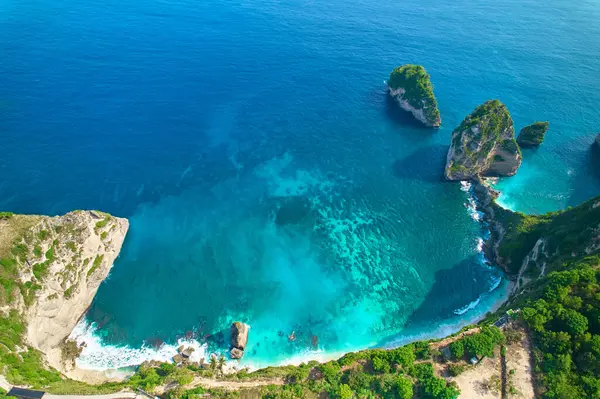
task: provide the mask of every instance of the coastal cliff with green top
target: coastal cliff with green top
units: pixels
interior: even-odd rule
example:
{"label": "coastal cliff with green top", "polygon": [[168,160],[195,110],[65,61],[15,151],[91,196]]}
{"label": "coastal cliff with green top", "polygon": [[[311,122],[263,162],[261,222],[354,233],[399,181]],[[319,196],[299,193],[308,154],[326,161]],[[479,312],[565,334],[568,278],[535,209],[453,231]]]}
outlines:
{"label": "coastal cliff with green top", "polygon": [[514,136],[513,121],[509,112],[504,104],[497,100],[490,100],[479,106],[463,120],[461,124],[453,131],[450,147],[447,156],[445,171],[445,177],[449,180],[470,180],[485,176],[510,176],[515,174],[521,163],[522,159],[521,153]]}
{"label": "coastal cliff with green top", "polygon": [[393,70],[388,81],[388,89],[390,94],[395,100],[401,108],[409,112],[418,120],[427,126],[432,127],[439,127],[441,124],[441,119],[436,99],[433,92],[433,87],[429,75],[423,66],[408,64],[399,67]]}
{"label": "coastal cliff with green top", "polygon": [[66,339],[91,303],[101,282],[105,279],[119,253],[128,228],[128,221],[101,212],[91,211],[74,211],[62,216],[53,217],[33,215],[20,215],[4,212],[0,216],[0,366],[8,381],[17,384],[45,385],[63,378],[55,370],[68,375],[73,365],[63,357],[64,351],[70,346]]}

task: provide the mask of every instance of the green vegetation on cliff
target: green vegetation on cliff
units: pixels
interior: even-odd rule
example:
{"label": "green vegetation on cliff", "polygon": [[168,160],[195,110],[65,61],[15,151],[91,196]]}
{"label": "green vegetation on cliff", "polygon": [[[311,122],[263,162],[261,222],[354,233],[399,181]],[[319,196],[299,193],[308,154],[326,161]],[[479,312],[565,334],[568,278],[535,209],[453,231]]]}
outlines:
{"label": "green vegetation on cliff", "polygon": [[505,235],[499,247],[500,260],[510,272],[517,273],[521,267],[523,259],[533,250],[537,242],[541,239],[539,254],[536,263],[541,264],[542,262],[552,265],[558,260],[567,260],[577,256],[593,253],[600,248],[600,197],[596,197],[583,203],[576,207],[562,211],[549,213],[542,215],[527,215],[506,210],[496,205],[494,210],[497,220],[503,224],[506,231]]}
{"label": "green vegetation on cliff", "polygon": [[437,101],[433,92],[433,86],[430,80],[430,77],[423,66],[410,64],[395,68],[391,73],[388,85],[391,89],[395,89],[402,88],[405,92],[403,97],[414,109],[423,109],[425,115],[429,121],[440,121],[440,113],[438,109]]}
{"label": "green vegetation on cliff", "polygon": [[583,257],[552,267],[564,270],[551,273],[545,278],[537,282],[528,299],[522,308],[521,315],[532,333],[534,344],[535,373],[539,392],[542,398],[555,399],[579,399],[600,397],[600,270],[600,257],[596,256]]}
{"label": "green vegetation on cliff", "polygon": [[549,126],[549,122],[536,122],[532,124],[525,127],[521,130],[517,140],[518,144],[522,147],[528,147],[540,145],[542,143]]}
{"label": "green vegetation on cliff", "polygon": [[510,175],[515,173],[520,163],[521,156],[519,148],[514,138],[513,122],[510,114],[505,105],[498,100],[490,100],[475,108],[473,112],[467,116],[453,132],[449,158],[446,167],[446,177],[453,180],[461,180],[474,178],[478,176],[495,175]]}

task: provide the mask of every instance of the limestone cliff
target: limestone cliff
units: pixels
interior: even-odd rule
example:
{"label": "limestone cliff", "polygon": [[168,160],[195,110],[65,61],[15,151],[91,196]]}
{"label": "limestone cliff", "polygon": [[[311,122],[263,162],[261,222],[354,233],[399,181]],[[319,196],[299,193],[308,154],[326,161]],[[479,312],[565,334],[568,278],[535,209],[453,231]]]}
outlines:
{"label": "limestone cliff", "polygon": [[515,174],[522,161],[521,153],[515,140],[513,122],[506,106],[496,99],[480,105],[469,115],[463,121],[453,132],[451,144],[447,156],[445,171],[445,177],[449,180],[469,180],[484,176],[510,176]]}
{"label": "limestone cliff", "polygon": [[95,211],[75,211],[62,216],[53,217],[20,215],[12,215],[0,221],[0,254],[3,264],[10,264],[11,278],[14,282],[14,288],[2,290],[0,297],[3,313],[7,314],[10,309],[18,310],[26,325],[25,339],[26,343],[42,352],[50,366],[60,370],[64,369],[61,358],[61,345],[90,305],[100,284],[107,276],[120,250],[128,228],[128,220]]}
{"label": "limestone cliff", "polygon": [[433,92],[433,85],[431,84],[430,77],[422,66],[418,65],[404,65],[395,69],[391,74],[388,83],[388,88],[390,95],[394,98],[401,108],[409,112],[418,120],[427,126],[432,127],[439,127],[441,123],[440,113],[437,106],[437,102]]}

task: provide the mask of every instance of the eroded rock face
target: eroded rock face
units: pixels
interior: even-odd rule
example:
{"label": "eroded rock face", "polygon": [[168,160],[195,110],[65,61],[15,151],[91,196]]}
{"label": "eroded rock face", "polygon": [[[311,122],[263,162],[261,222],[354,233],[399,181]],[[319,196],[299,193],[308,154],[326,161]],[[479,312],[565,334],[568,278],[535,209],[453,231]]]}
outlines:
{"label": "eroded rock face", "polygon": [[[249,327],[247,324],[240,322],[234,322],[230,329],[231,333],[231,337],[230,342],[232,348],[230,352],[231,357],[235,359],[239,359],[243,356],[243,352],[246,346],[248,341]],[[233,357],[238,356],[240,357]]]}
{"label": "eroded rock face", "polygon": [[505,105],[496,99],[480,105],[469,115],[463,121],[460,126],[453,131],[451,144],[447,156],[445,171],[445,177],[449,180],[470,180],[485,176],[511,176],[515,174],[521,164],[522,158],[521,153],[514,136],[513,121]]}
{"label": "eroded rock face", "polygon": [[37,223],[26,231],[20,241],[26,250],[27,254],[20,267],[19,274],[20,281],[24,284],[31,282],[40,288],[24,296],[17,306],[27,324],[26,339],[29,344],[43,352],[50,366],[63,371],[60,347],[90,305],[100,284],[107,276],[120,250],[128,228],[128,221],[99,212],[89,211],[75,211],[62,216],[53,217],[35,216]]}
{"label": "eroded rock face", "polygon": [[243,350],[241,350],[237,348],[232,348],[230,351],[230,357],[233,359],[238,359],[242,358],[244,353]]}
{"label": "eroded rock face", "polygon": [[437,106],[437,101],[434,95],[430,78],[423,66],[410,64],[397,67],[391,74],[388,83],[388,88],[390,96],[395,99],[399,106],[406,111],[410,112],[414,117],[428,127],[439,127],[441,123],[440,113]]}
{"label": "eroded rock face", "polygon": [[249,327],[247,324],[240,322],[234,322],[231,327],[231,346],[239,349],[244,350],[247,344],[249,331]]}

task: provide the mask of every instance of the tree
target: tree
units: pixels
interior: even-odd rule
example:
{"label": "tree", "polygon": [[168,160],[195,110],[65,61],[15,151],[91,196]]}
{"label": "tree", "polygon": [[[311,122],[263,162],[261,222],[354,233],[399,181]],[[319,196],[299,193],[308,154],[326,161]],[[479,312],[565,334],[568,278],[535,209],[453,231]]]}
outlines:
{"label": "tree", "polygon": [[411,399],[413,396],[413,385],[411,381],[404,377],[398,376],[396,383],[396,391],[398,399]]}
{"label": "tree", "polygon": [[328,382],[333,385],[338,383],[340,376],[340,366],[335,362],[329,362],[319,366],[319,369],[323,375],[324,379]]}
{"label": "tree", "polygon": [[374,356],[372,362],[373,370],[378,373],[388,373],[391,371],[391,367],[389,363],[386,359],[383,359],[378,356]]}
{"label": "tree", "polygon": [[217,366],[220,372],[223,373],[223,369],[226,364],[226,360],[224,356],[221,354],[219,357],[217,362]]}
{"label": "tree", "polygon": [[585,333],[588,328],[588,319],[580,313],[575,310],[571,309],[566,309],[562,317],[561,318],[565,325],[567,329],[567,331],[575,335],[579,335]]}
{"label": "tree", "polygon": [[461,340],[457,340],[450,344],[449,349],[451,353],[454,358],[459,359],[463,358],[464,354],[464,344]]}
{"label": "tree", "polygon": [[349,399],[353,398],[354,395],[352,390],[348,385],[344,384],[340,384],[337,394],[337,398],[342,399]]}
{"label": "tree", "polygon": [[209,361],[209,366],[211,370],[215,371],[218,367],[218,361],[216,355],[211,355]]}
{"label": "tree", "polygon": [[389,352],[389,357],[391,361],[405,368],[412,366],[416,358],[415,354],[412,348],[408,346],[398,348],[394,349]]}

